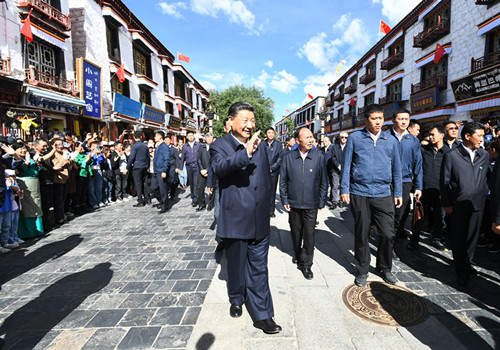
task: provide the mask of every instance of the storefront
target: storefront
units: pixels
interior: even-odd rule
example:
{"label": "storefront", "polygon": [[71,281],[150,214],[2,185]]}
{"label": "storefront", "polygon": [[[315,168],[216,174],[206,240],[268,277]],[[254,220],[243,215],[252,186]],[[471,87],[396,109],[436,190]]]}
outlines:
{"label": "storefront", "polygon": [[165,129],[165,112],[143,103],[142,108],[142,119],[145,126],[143,129],[146,139],[154,139],[154,132],[161,129]]}
{"label": "storefront", "polygon": [[0,77],[0,118],[2,125],[2,135],[12,134],[13,130],[10,129],[17,129],[17,115],[15,119],[11,114],[7,112],[13,107],[19,107],[21,102],[21,92],[22,82],[6,77]]}
{"label": "storefront", "polygon": [[[142,106],[140,102],[131,99],[127,97],[115,92],[113,95],[113,110],[111,118],[110,129],[110,141],[116,141],[125,129],[130,129],[132,126],[140,124],[141,118]],[[116,138],[112,137],[116,135]]]}

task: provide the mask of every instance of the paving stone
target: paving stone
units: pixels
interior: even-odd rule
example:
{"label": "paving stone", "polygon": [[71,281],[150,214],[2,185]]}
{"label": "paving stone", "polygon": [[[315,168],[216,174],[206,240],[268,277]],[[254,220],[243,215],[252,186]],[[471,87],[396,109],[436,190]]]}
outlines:
{"label": "paving stone", "polygon": [[123,317],[118,324],[118,326],[128,327],[129,326],[147,326],[152,318],[156,310],[154,309],[129,309]]}
{"label": "paving stone", "polygon": [[170,307],[166,308],[159,308],[153,318],[150,322],[151,325],[178,325],[180,324],[186,310],[186,308],[182,307]]}
{"label": "paving stone", "polygon": [[182,325],[195,325],[202,307],[188,307],[181,322]]}
{"label": "paving stone", "polygon": [[120,290],[120,293],[141,293],[145,291],[147,289],[150,284],[150,282],[129,282],[124,288]]}
{"label": "paving stone", "polygon": [[134,327],[129,329],[129,330],[116,349],[131,349],[135,350],[142,349],[150,349],[158,334],[161,328],[162,327]]}
{"label": "paving stone", "polygon": [[120,320],[123,316],[127,310],[100,310],[96,315],[86,326],[86,328],[103,327],[112,327],[116,325]]}
{"label": "paving stone", "polygon": [[188,269],[190,270],[176,270],[171,272],[173,273],[170,274],[168,279],[172,280],[189,279],[195,270],[194,270]]}
{"label": "paving stone", "polygon": [[190,292],[195,291],[199,281],[197,280],[191,281],[193,280],[177,280],[171,291],[174,292]]}
{"label": "paving stone", "polygon": [[83,347],[82,350],[92,350],[96,349],[103,350],[111,350],[116,348],[127,332],[128,331],[122,328],[107,328],[103,329],[97,329]]}
{"label": "paving stone", "polygon": [[163,328],[158,336],[158,338],[152,347],[158,349],[169,348],[176,349],[181,348],[185,348],[191,334],[193,327],[191,326],[168,326]]}

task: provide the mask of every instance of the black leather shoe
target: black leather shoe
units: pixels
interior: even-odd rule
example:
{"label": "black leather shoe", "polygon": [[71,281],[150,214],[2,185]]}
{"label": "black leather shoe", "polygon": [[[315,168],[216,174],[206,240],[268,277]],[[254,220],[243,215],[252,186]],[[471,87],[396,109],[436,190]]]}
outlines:
{"label": "black leather shoe", "polygon": [[282,329],[279,325],[278,326],[272,318],[267,319],[254,322],[254,327],[255,327],[264,331],[264,333],[269,334],[275,334],[279,333]]}
{"label": "black leather shoe", "polygon": [[270,216],[271,218],[275,218],[276,216],[273,212]]}
{"label": "black leather shoe", "polygon": [[392,260],[395,261],[400,261],[400,257],[398,255],[395,250],[393,250],[392,255]]}
{"label": "black leather shoe", "polygon": [[398,280],[396,278],[390,271],[383,272],[378,269],[376,269],[379,274],[385,282],[389,284],[394,285],[396,284]]}
{"label": "black leather shoe", "polygon": [[313,278],[313,272],[312,272],[310,267],[306,266],[305,266],[301,268],[302,273],[304,277],[308,280],[314,279]]}
{"label": "black leather shoe", "polygon": [[167,208],[165,209],[163,209],[158,212],[158,214],[163,214],[168,212],[170,210]]}
{"label": "black leather shoe", "polygon": [[213,210],[213,207],[209,206],[207,207],[207,211],[209,211]]}
{"label": "black leather shoe", "polygon": [[192,207],[196,207],[197,205],[197,203],[192,203],[191,205]]}
{"label": "black leather shoe", "polygon": [[242,305],[240,305],[232,303],[230,307],[230,316],[234,318],[237,318],[241,316],[242,314]]}
{"label": "black leather shoe", "polygon": [[146,205],[144,203],[140,204],[142,203],[136,203],[138,204],[134,204],[133,207],[143,207]]}
{"label": "black leather shoe", "polygon": [[476,268],[470,267],[469,274],[469,275],[476,276],[479,274],[478,270],[474,269]]}
{"label": "black leather shoe", "polygon": [[334,202],[330,207],[331,210],[333,210],[337,208],[337,206]]}
{"label": "black leather shoe", "polygon": [[338,207],[341,208],[345,207],[344,206],[344,203],[341,201],[338,202]]}
{"label": "black leather shoe", "polygon": [[356,276],[355,281],[356,286],[361,287],[365,287],[367,284],[367,279],[368,275],[366,274],[358,274],[360,275]]}
{"label": "black leather shoe", "polygon": [[199,207],[195,210],[199,212],[200,211],[202,211],[206,209],[206,207],[205,206]]}

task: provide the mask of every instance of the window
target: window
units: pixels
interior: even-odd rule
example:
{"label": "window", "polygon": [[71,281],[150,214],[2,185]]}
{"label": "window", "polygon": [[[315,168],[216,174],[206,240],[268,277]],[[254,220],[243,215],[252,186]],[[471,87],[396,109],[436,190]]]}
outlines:
{"label": "window", "polygon": [[184,84],[179,78],[175,77],[174,82],[175,80],[175,96],[181,97],[181,98],[185,99],[185,91]]}
{"label": "window", "polygon": [[165,105],[166,113],[173,114],[174,114],[174,107],[173,103],[169,102],[165,102]]}
{"label": "window", "polygon": [[355,90],[357,87],[357,75],[354,75],[350,80],[350,84]]}
{"label": "window", "polygon": [[365,105],[364,103],[365,108],[370,105],[374,104],[375,102],[375,94],[374,92],[364,97],[365,101],[364,99]]}
{"label": "window", "polygon": [[394,95],[394,99],[396,100],[400,100],[401,99],[402,83],[402,79],[398,79],[397,81],[391,84],[387,87],[387,96],[391,96]]}
{"label": "window", "polygon": [[165,93],[169,93],[168,75],[168,71],[170,71],[166,68],[164,68],[163,71],[163,75],[164,91]]}
{"label": "window", "polygon": [[151,78],[151,68],[150,59],[145,53],[141,51],[136,47],[134,47],[133,50],[134,65],[135,73],[138,74],[146,76],[150,78]]}
{"label": "window", "polygon": [[343,109],[339,109],[337,112],[337,118],[340,122],[343,118]]}
{"label": "window", "polygon": [[117,28],[113,26],[113,25],[106,21],[106,34],[107,44],[108,54],[110,58],[118,62],[121,62],[120,59],[119,41],[118,36],[118,32]]}
{"label": "window", "polygon": [[500,29],[497,28],[497,29],[488,33],[486,37],[485,55],[498,51],[500,51]]}
{"label": "window", "polygon": [[140,102],[143,103],[150,105],[151,105],[151,94],[150,90],[141,86],[142,87],[139,87],[140,98]]}
{"label": "window", "polygon": [[442,57],[438,64],[436,64],[432,62],[423,67],[421,71],[421,81],[429,80],[430,79],[436,77],[434,76],[441,77],[447,77],[447,70],[448,56],[446,55]]}
{"label": "window", "polygon": [[374,59],[371,63],[366,66],[366,74],[376,76],[376,60]]}
{"label": "window", "polygon": [[399,40],[399,41],[389,47],[389,54],[390,56],[394,56],[398,54],[398,53],[403,54],[404,52],[404,42],[403,40]]}
{"label": "window", "polygon": [[129,87],[129,83],[126,79],[122,84],[119,80],[116,75],[117,74],[113,74],[113,76],[111,79],[111,86],[112,92],[116,92],[124,96],[129,97],[130,97]]}
{"label": "window", "polygon": [[28,66],[32,66],[38,71],[49,74],[53,76],[57,76],[61,71],[60,67],[59,70],[56,63],[57,62],[60,54],[60,50],[46,45],[35,40],[28,44],[27,51],[28,61],[27,59]]}
{"label": "window", "polygon": [[424,29],[433,28],[437,27],[439,25],[444,24],[444,22],[449,20],[450,16],[450,7],[448,2],[447,5],[440,8],[435,11],[429,15],[424,19]]}
{"label": "window", "polygon": [[187,92],[187,102],[191,105],[193,105],[192,93],[192,89],[189,89],[188,87]]}
{"label": "window", "polygon": [[344,94],[344,85],[342,85],[339,89],[340,96],[343,96]]}

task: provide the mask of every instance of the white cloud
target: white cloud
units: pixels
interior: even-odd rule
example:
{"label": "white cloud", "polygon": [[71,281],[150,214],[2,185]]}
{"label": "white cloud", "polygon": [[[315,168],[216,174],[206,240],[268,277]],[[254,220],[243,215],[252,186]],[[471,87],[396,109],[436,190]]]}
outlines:
{"label": "white cloud", "polygon": [[185,3],[181,2],[177,2],[169,4],[165,1],[163,1],[159,3],[158,4],[162,13],[165,14],[170,15],[176,18],[183,18],[183,16],[179,11],[179,9],[186,9],[187,7]]}
{"label": "white cloud", "polygon": [[287,72],[285,71],[287,70],[283,70],[277,74],[274,75],[270,84],[272,88],[284,93],[289,93],[294,89],[296,88],[298,83],[299,83],[298,79],[294,75]]}
{"label": "white cloud", "polygon": [[298,103],[290,103],[292,104],[288,104],[288,106],[287,106],[290,111],[292,111],[300,107],[301,105]]}
{"label": "white cloud", "polygon": [[[328,72],[307,76],[302,82],[306,84],[304,87],[304,91],[306,94],[309,93],[314,96],[327,96],[328,92],[328,84],[335,81],[335,71],[328,71]],[[306,99],[306,103],[310,100]]]}
{"label": "white cloud", "polygon": [[372,0],[373,3],[378,3],[382,4],[382,14],[388,18],[392,23],[397,23],[407,15],[411,10],[417,6],[417,4],[421,2],[421,0],[403,0],[405,1],[397,0]]}
{"label": "white cloud", "polygon": [[252,84],[256,87],[263,89],[265,89],[266,88],[268,79],[271,77],[266,71],[262,70],[262,71],[258,78],[256,79],[252,79]]}
{"label": "white cloud", "polygon": [[273,61],[269,60],[268,61],[264,63],[267,67],[272,68],[273,66]]}
{"label": "white cloud", "polygon": [[248,29],[252,33],[256,34],[258,32],[254,29],[255,23],[255,16],[245,5],[242,1],[234,0],[191,0],[191,10],[202,15],[207,15],[216,18],[221,13],[228,17],[230,22],[242,25]]}
{"label": "white cloud", "polygon": [[299,51],[299,57],[304,57],[308,59],[315,67],[321,70],[326,70],[333,69],[334,64],[332,61],[334,57],[338,55],[339,51],[339,47],[342,43],[340,39],[330,40],[327,39],[327,33],[321,32],[315,36],[310,39]]}
{"label": "white cloud", "polygon": [[220,73],[211,73],[213,74],[209,74],[201,75],[204,77],[211,80],[216,81],[221,81],[224,77],[224,75]]}
{"label": "white cloud", "polygon": [[212,83],[208,81],[200,81],[200,84],[207,90],[216,90],[216,85],[215,85]]}

